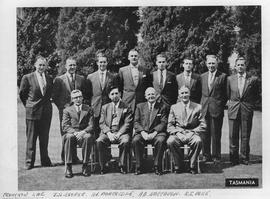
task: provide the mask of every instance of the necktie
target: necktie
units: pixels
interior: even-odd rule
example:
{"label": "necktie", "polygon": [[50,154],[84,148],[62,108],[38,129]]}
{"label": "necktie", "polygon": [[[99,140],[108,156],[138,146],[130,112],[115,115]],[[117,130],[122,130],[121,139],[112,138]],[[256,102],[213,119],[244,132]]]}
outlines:
{"label": "necktie", "polygon": [[104,88],[104,72],[101,72],[101,84],[103,90]]}
{"label": "necktie", "polygon": [[116,105],[114,103],[113,105],[113,118],[117,117],[116,109]]}
{"label": "necktie", "polygon": [[188,105],[184,104],[184,108],[183,119],[185,121],[187,117],[187,106]]}
{"label": "necktie", "polygon": [[77,110],[78,118],[80,118],[81,110],[80,111],[80,106],[77,106]]}
{"label": "necktie", "polygon": [[70,89],[74,90],[75,88],[75,81],[74,74],[71,74],[71,86],[72,88]]}
{"label": "necktie", "polygon": [[214,78],[214,74],[210,72],[209,74],[210,74],[209,86],[209,90],[211,90],[213,86]]}
{"label": "necktie", "polygon": [[164,79],[163,75],[163,71],[160,70],[160,89],[163,89],[163,79]]}
{"label": "necktie", "polygon": [[238,85],[240,97],[241,95],[242,97],[244,85],[244,79],[242,75],[240,76],[239,77],[239,85]]}
{"label": "necktie", "polygon": [[41,88],[43,96],[45,93],[46,87],[46,83],[44,79],[42,74],[40,74],[41,84]]}
{"label": "necktie", "polygon": [[189,74],[188,73],[185,77],[185,86],[189,88],[190,88]]}
{"label": "necktie", "polygon": [[149,111],[149,115],[148,122],[149,120],[148,125],[149,125],[148,128],[149,130],[150,126],[151,118],[152,116],[153,104],[150,104]]}

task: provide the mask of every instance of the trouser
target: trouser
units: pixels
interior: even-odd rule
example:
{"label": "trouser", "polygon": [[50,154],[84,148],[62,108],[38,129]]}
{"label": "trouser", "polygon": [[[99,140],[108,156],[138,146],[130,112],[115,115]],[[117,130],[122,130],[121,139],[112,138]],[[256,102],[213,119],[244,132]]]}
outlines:
{"label": "trouser", "polygon": [[[108,147],[109,147],[111,143],[107,135],[103,133],[102,132],[96,142],[99,156],[99,162],[101,169],[102,170],[103,170],[105,165],[108,160],[109,155],[108,154],[110,151]],[[119,138],[120,139],[115,142],[113,142],[113,144],[115,143],[119,144],[119,157],[120,161],[119,162],[119,166],[127,167],[127,155],[130,151],[130,137],[128,134],[124,134],[119,137]]]}
{"label": "trouser", "polygon": [[240,131],[241,146],[240,151],[240,157],[241,159],[249,161],[250,145],[249,146],[250,137],[252,126],[252,117],[250,117],[246,119],[242,119],[240,115],[235,119],[229,119],[229,131],[230,151],[230,161],[233,162],[238,162],[239,160],[239,129]]}
{"label": "trouser", "polygon": [[[220,159],[221,157],[221,136],[223,121],[223,115],[218,117],[211,117],[209,114],[205,117],[207,126],[207,130],[203,135],[203,144],[202,151],[204,156],[208,158],[216,158]],[[212,146],[212,157],[211,154],[211,144]]]}
{"label": "trouser", "polygon": [[74,156],[76,150],[77,152],[77,143],[81,148],[82,146],[82,152],[83,164],[87,164],[89,161],[91,150],[92,146],[93,146],[95,141],[94,136],[88,133],[84,134],[82,140],[78,141],[77,140],[76,136],[72,134],[68,134],[63,135],[63,143],[65,151],[65,163],[70,164],[73,162]]}
{"label": "trouser", "polygon": [[40,157],[42,167],[43,166],[47,166],[51,164],[51,161],[48,155],[48,151],[49,133],[51,121],[51,114],[46,114],[48,115],[42,115],[41,119],[39,120],[32,120],[26,119],[26,135],[27,139],[26,150],[26,164],[29,165],[34,166],[36,149],[36,145],[37,137],[39,137]]}
{"label": "trouser", "polygon": [[154,147],[154,155],[153,153],[154,161],[154,166],[156,166],[159,168],[161,168],[162,162],[162,157],[164,153],[166,146],[166,136],[164,135],[156,135],[152,140],[148,141],[144,140],[141,134],[137,134],[133,137],[132,141],[132,145],[134,150],[136,161],[136,168],[142,168],[143,156],[145,149],[144,149],[146,144],[152,144]]}
{"label": "trouser", "polygon": [[[59,109],[61,108],[57,109],[59,110],[59,115],[60,127],[60,131],[62,139],[63,140],[63,136],[64,134],[62,126],[63,113],[63,109]],[[61,159],[64,163],[65,161],[65,149],[63,141],[62,141],[61,157]],[[72,151],[74,152],[73,157],[72,155],[73,159],[73,162],[76,162],[78,159],[77,154],[77,150]]]}
{"label": "trouser", "polygon": [[185,137],[187,136],[183,134],[182,135],[179,139],[179,137],[175,135],[172,135],[168,138],[167,143],[168,147],[170,150],[173,156],[175,164],[175,168],[177,169],[185,167],[184,166],[184,152],[180,147],[184,146],[186,144],[190,146],[189,156],[190,162],[190,168],[195,168],[196,166],[196,162],[201,150],[202,144],[202,142],[200,136],[193,134],[193,135],[189,137]]}

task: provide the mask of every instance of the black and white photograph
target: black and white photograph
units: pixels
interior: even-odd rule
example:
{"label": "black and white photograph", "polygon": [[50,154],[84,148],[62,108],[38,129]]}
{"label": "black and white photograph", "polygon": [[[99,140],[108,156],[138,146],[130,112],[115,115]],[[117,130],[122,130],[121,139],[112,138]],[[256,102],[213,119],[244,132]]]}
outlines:
{"label": "black and white photograph", "polygon": [[9,13],[1,6],[1,25],[1,59],[5,60],[1,68],[1,87],[3,99],[1,105],[3,127],[1,146],[1,166],[0,193],[2,198],[95,198],[174,198],[197,197],[201,198],[218,197],[267,197],[268,173],[265,163],[269,163],[267,126],[267,100],[269,95],[267,91],[267,55],[270,38],[267,38],[267,4],[258,1],[221,2],[217,4],[210,1],[189,3],[172,1],[166,2],[93,2],[52,1],[28,2],[24,1],[7,6]]}

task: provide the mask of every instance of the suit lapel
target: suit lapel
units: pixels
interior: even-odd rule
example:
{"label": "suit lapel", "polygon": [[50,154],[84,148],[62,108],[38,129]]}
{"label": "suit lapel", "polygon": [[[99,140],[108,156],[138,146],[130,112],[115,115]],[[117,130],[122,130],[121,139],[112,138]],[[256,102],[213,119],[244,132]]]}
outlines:
{"label": "suit lapel", "polygon": [[82,109],[80,114],[79,123],[80,123],[84,116],[88,113],[88,108],[87,110],[86,106],[82,105]]}
{"label": "suit lapel", "polygon": [[128,69],[128,77],[130,80],[130,81],[135,88],[135,86],[134,81],[132,75],[131,66],[129,66]]}
{"label": "suit lapel", "polygon": [[240,95],[238,87],[238,79],[237,75],[234,75],[232,78],[232,86],[235,88],[232,90],[237,90],[237,97],[241,98],[240,97]]}
{"label": "suit lapel", "polygon": [[243,90],[242,97],[244,96],[247,90],[247,88],[250,83],[250,75],[249,77],[246,73],[246,78]]}
{"label": "suit lapel", "polygon": [[152,114],[150,119],[149,130],[151,128],[151,124],[152,125],[155,118],[159,109],[159,105],[157,101],[155,105],[154,106],[154,107],[152,111]]}
{"label": "suit lapel", "polygon": [[112,122],[112,113],[113,115],[112,107],[113,109],[112,103],[114,102],[109,103],[109,104],[107,108],[108,109],[107,112],[107,117],[108,125],[111,126]]}
{"label": "suit lapel", "polygon": [[73,115],[74,115],[77,119],[79,123],[80,118],[78,117],[78,113],[75,107],[75,105],[72,105],[71,111]]}
{"label": "suit lapel", "polygon": [[33,75],[33,79],[35,84],[38,88],[40,95],[41,96],[43,96],[41,90],[40,86],[38,81],[36,72],[34,72]]}
{"label": "suit lapel", "polygon": [[[216,82],[218,78],[219,74],[219,70],[218,72],[217,70],[214,78],[212,87],[210,91],[209,90],[209,94],[210,96],[213,91],[215,86],[216,86]],[[209,71],[208,74],[209,76]]]}
{"label": "suit lapel", "polygon": [[189,122],[190,116],[192,115],[194,108],[193,104],[191,101],[190,103],[187,114],[186,122]]}
{"label": "suit lapel", "polygon": [[190,80],[190,91],[193,86],[195,81],[195,79],[194,74],[192,72]]}
{"label": "suit lapel", "polygon": [[142,82],[143,73],[140,69],[139,71],[139,67],[138,65],[139,76],[137,88],[139,84],[140,86],[141,80]]}
{"label": "suit lapel", "polygon": [[67,89],[68,89],[69,92],[71,92],[71,89],[70,84],[66,73],[63,77],[63,80],[65,84]]}
{"label": "suit lapel", "polygon": [[[96,83],[96,84],[98,88],[96,89],[101,90],[102,90],[101,81],[99,77],[99,72],[97,71],[94,77],[96,78],[94,78]],[[93,87],[93,89],[94,89],[94,88]]]}

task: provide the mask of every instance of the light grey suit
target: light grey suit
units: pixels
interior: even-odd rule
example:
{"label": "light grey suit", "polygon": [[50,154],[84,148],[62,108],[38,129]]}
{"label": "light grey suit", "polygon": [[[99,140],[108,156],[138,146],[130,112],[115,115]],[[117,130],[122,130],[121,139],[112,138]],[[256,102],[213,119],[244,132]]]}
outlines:
{"label": "light grey suit", "polygon": [[171,106],[168,122],[167,130],[170,135],[167,141],[168,146],[172,153],[175,161],[176,168],[183,168],[183,160],[184,156],[183,151],[179,148],[185,144],[187,144],[191,147],[190,156],[190,168],[195,168],[197,158],[200,152],[202,145],[201,139],[200,135],[206,131],[206,125],[205,120],[201,113],[201,105],[194,103],[190,101],[189,111],[187,112],[187,116],[188,117],[184,118],[184,106],[182,102],[178,102],[177,104]]}

